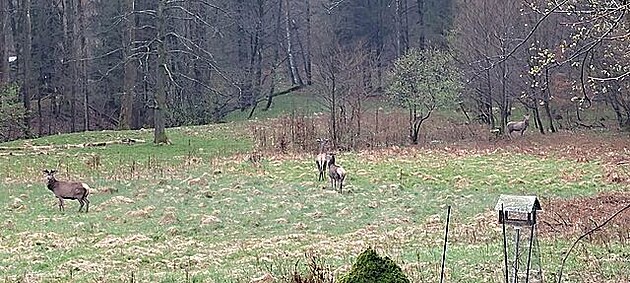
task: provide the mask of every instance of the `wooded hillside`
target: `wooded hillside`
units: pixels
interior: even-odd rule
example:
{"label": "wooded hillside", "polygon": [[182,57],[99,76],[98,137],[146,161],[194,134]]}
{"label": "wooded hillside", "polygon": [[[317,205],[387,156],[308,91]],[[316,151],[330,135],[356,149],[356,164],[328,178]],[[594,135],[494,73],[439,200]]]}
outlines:
{"label": "wooded hillside", "polygon": [[[384,95],[391,82],[394,63],[411,49],[439,49],[452,54],[461,85],[454,108],[462,110],[468,120],[502,130],[515,109],[523,109],[512,120],[521,120],[521,112],[530,112],[540,132],[556,131],[560,120],[566,126],[599,126],[582,120],[583,113],[599,102],[622,128],[628,128],[630,113],[630,93],[628,89],[630,21],[627,1],[558,1],[447,0],[124,0],[107,1],[79,0],[33,1],[29,0],[0,0],[0,139],[4,140],[86,130],[156,128],[156,142],[164,142],[163,128],[170,126],[202,124],[222,121],[233,110],[253,112],[256,107],[268,109],[277,95],[303,91],[322,97],[322,102],[330,109],[333,132],[338,119],[363,111],[360,100]],[[419,89],[418,95],[431,95]]]}

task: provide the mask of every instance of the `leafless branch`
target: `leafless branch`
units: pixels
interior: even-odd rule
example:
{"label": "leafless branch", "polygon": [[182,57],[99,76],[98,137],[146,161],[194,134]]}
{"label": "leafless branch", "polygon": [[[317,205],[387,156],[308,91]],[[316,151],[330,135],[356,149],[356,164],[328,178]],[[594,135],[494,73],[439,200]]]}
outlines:
{"label": "leafless branch", "polygon": [[168,75],[170,81],[179,89],[183,89],[174,79],[172,74],[167,64],[163,64],[165,65],[163,66],[167,75]]}
{"label": "leafless branch", "polygon": [[507,60],[513,56],[534,34],[545,20],[563,5],[570,1],[568,0],[563,0],[562,2],[558,3],[551,9],[544,13],[543,15],[536,23],[526,36],[509,52],[503,56],[501,56],[499,60],[495,62],[491,62],[490,66],[484,68],[475,73],[472,78],[467,81],[467,83],[471,83],[474,79],[483,73],[494,68]]}
{"label": "leafless branch", "polygon": [[[170,6],[167,8],[172,9],[178,9],[182,11],[188,15],[192,17],[201,23],[202,23],[206,26],[213,28],[215,28],[215,27],[203,19],[197,14],[190,11],[184,7],[182,6]],[[185,20],[189,20],[191,19],[187,19]]]}
{"label": "leafless branch", "polygon": [[324,3],[322,3],[323,6],[326,10],[328,14],[331,14],[334,9],[335,9],[345,2],[347,0],[334,0],[336,1],[332,1],[329,5],[327,5]]}
{"label": "leafless branch", "polygon": [[597,82],[615,81],[619,81],[625,79],[625,78],[630,76],[630,71],[627,72],[618,76],[612,77],[596,77],[590,76],[588,77],[590,80],[599,81]]}
{"label": "leafless branch", "polygon": [[630,203],[623,208],[618,211],[611,216],[605,221],[601,224],[593,228],[582,235],[578,238],[576,239],[567,252],[566,252],[561,264],[560,269],[558,273],[558,281],[556,282],[560,283],[562,280],[563,271],[566,261],[573,250],[579,241],[580,241],[591,234],[599,230],[606,225],[616,217],[626,210],[630,209]]}
{"label": "leafless branch", "polygon": [[197,84],[214,93],[223,97],[228,97],[228,95],[224,94],[217,90],[213,88],[201,81],[195,78],[194,78],[182,73],[178,73],[177,75],[185,79]]}

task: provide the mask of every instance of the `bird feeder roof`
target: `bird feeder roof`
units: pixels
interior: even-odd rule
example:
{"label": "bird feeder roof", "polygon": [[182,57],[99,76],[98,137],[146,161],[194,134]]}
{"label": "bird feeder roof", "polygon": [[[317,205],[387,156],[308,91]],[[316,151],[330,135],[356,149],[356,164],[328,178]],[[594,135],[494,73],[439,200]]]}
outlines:
{"label": "bird feeder roof", "polygon": [[536,196],[526,196],[504,195],[500,195],[495,207],[495,211],[501,211],[501,210],[509,212],[527,213],[531,213],[537,210],[542,210],[540,203]]}

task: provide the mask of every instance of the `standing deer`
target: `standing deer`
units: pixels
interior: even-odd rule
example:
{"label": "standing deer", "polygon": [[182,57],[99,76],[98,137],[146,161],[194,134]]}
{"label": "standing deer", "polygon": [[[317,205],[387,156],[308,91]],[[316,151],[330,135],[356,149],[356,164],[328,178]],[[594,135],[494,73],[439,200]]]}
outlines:
{"label": "standing deer", "polygon": [[77,200],[80,204],[79,212],[81,212],[84,206],[86,207],[85,212],[87,213],[89,210],[89,206],[90,202],[87,197],[88,197],[90,188],[87,184],[78,182],[72,182],[58,181],[54,175],[57,171],[55,170],[42,170],[46,174],[47,182],[47,188],[54,193],[55,197],[57,197],[59,201],[59,210],[62,211],[64,210],[64,199],[73,199]]}
{"label": "standing deer", "polygon": [[337,190],[336,189],[337,184],[339,184],[339,192],[342,193],[343,183],[343,182],[346,177],[346,172],[342,167],[337,165],[335,162],[335,153],[331,153],[326,156],[331,184],[333,190]]}
{"label": "standing deer", "polygon": [[319,174],[318,178],[318,182],[319,181],[325,180],[324,173],[327,167],[327,157],[325,153],[324,152],[324,148],[326,144],[328,141],[328,139],[319,139],[315,140],[319,143],[319,152],[317,156],[316,157],[316,163]]}
{"label": "standing deer", "polygon": [[515,122],[514,121],[507,123],[507,128],[509,136],[511,137],[511,133],[515,131],[520,131],[522,136],[524,132],[527,128],[529,124],[529,120],[530,116],[529,114],[524,116],[524,120],[523,121]]}

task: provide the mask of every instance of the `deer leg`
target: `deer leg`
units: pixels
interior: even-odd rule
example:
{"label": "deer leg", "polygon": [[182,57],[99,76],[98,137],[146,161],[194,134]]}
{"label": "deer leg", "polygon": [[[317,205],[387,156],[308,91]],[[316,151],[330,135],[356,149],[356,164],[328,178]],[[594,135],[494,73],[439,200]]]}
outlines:
{"label": "deer leg", "polygon": [[90,202],[86,197],[84,200],[86,204],[86,208],[85,212],[87,213],[89,210],[89,206]]}
{"label": "deer leg", "polygon": [[81,212],[84,206],[84,201],[81,199],[77,199],[80,204],[80,206],[78,212]]}
{"label": "deer leg", "polygon": [[339,189],[340,194],[341,194],[343,189],[342,190],[343,186],[343,180],[338,181],[340,182]]}
{"label": "deer leg", "polygon": [[325,180],[325,176],[324,175],[325,169],[324,165],[319,162],[316,162],[319,173],[318,181],[323,181]]}
{"label": "deer leg", "polygon": [[60,211],[64,211],[64,205],[63,200],[62,198],[58,198],[59,200],[59,209]]}

